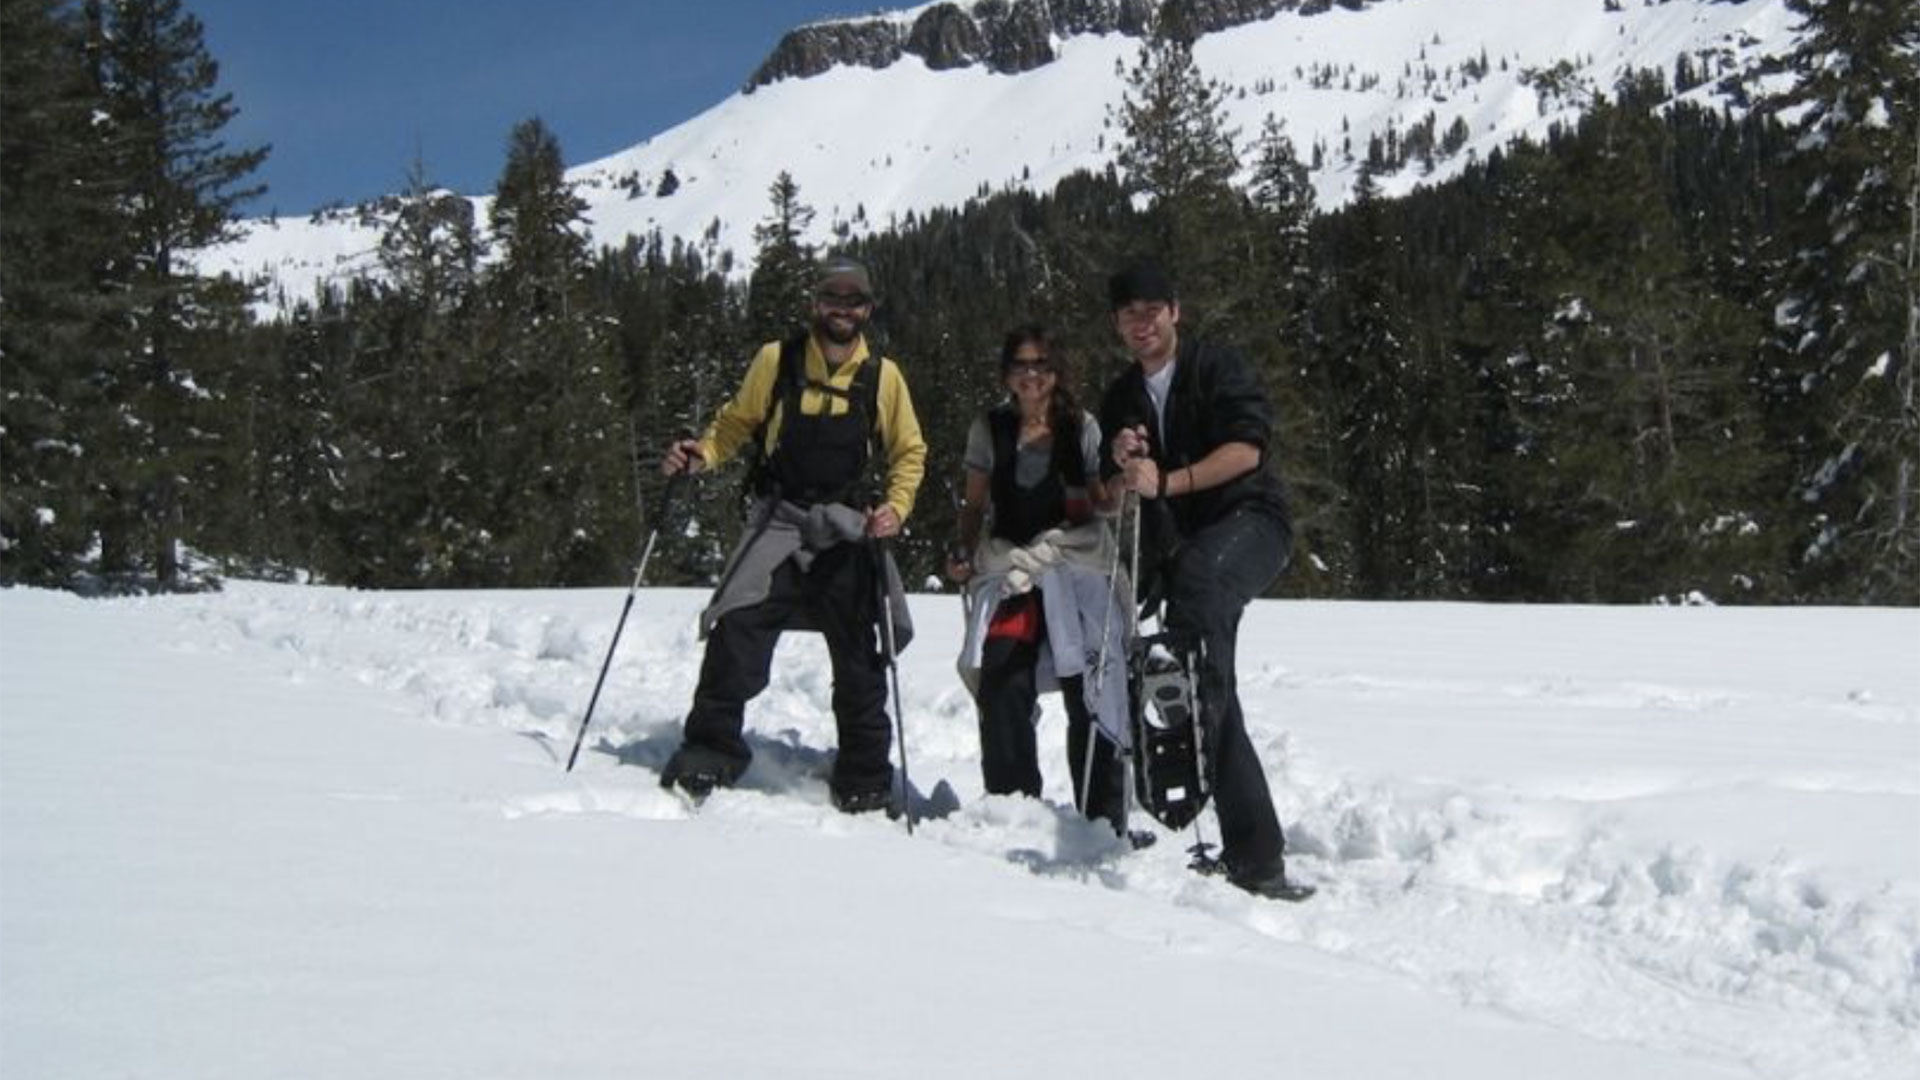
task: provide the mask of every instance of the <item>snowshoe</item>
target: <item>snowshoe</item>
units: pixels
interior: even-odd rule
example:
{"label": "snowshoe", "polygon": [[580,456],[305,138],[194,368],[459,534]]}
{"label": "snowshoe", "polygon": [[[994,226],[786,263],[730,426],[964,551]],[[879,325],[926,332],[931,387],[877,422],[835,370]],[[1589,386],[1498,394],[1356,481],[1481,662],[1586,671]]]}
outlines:
{"label": "snowshoe", "polygon": [[1289,902],[1298,902],[1306,900],[1315,894],[1316,889],[1312,886],[1292,882],[1287,877],[1282,865],[1263,875],[1243,876],[1228,874],[1229,883],[1255,896]]}
{"label": "snowshoe", "polygon": [[1176,832],[1191,823],[1204,808],[1210,794],[1204,764],[1200,716],[1193,676],[1198,657],[1191,651],[1175,652],[1162,634],[1142,641],[1130,660],[1132,721],[1135,749],[1135,788],[1142,807],[1157,821]]}
{"label": "snowshoe", "polygon": [[1195,844],[1189,851],[1195,856],[1189,865],[1191,869],[1205,876],[1225,876],[1229,884],[1257,897],[1292,902],[1301,902],[1316,894],[1316,887],[1293,882],[1287,878],[1283,859],[1267,870],[1242,874],[1233,872],[1225,862],[1211,854],[1212,844]]}

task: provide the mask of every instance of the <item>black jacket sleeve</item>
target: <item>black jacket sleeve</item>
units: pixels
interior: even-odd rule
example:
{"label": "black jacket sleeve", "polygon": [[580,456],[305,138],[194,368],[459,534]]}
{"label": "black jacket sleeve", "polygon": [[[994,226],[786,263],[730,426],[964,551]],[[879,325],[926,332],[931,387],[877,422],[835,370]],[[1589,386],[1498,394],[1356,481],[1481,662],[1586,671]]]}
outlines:
{"label": "black jacket sleeve", "polygon": [[1194,455],[1189,460],[1197,460],[1222,444],[1233,442],[1249,443],[1265,452],[1271,439],[1274,417],[1267,395],[1252,367],[1239,352],[1225,348],[1208,348],[1203,362],[1197,350],[1195,368],[1197,419],[1202,428],[1195,443],[1181,447]]}
{"label": "black jacket sleeve", "polygon": [[1144,384],[1137,365],[1129,364],[1127,368],[1107,386],[1101,400],[1098,416],[1101,433],[1099,460],[1101,479],[1107,480],[1118,474],[1121,468],[1112,459],[1112,445],[1116,435],[1124,427],[1134,427],[1145,423],[1150,406],[1146,398]]}

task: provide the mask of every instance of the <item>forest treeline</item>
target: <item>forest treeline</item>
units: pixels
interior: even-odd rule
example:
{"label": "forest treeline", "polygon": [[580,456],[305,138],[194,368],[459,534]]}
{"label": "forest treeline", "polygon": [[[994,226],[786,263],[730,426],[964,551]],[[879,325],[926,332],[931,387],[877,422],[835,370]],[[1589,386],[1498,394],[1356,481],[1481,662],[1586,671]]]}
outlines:
{"label": "forest treeline", "polygon": [[[1185,331],[1236,343],[1261,365],[1281,416],[1276,458],[1296,504],[1296,562],[1275,595],[1576,602],[1887,603],[1920,601],[1920,420],[1913,394],[1920,305],[1920,83],[1914,10],[1903,0],[1791,0],[1805,33],[1779,65],[1792,87],[1767,101],[1693,98],[1691,71],[1637,71],[1589,101],[1581,120],[1471,162],[1452,179],[1387,199],[1380,184],[1436,147],[1399,141],[1352,149],[1360,180],[1350,203],[1323,209],[1281,120],[1247,134],[1226,128],[1223,88],[1201,76],[1176,26],[1144,43],[1129,77],[1114,165],[1043,191],[1002,190],[838,243],[872,265],[881,296],[875,335],[904,367],[933,453],[903,547],[913,578],[931,577],[954,533],[951,494],[968,421],[997,396],[993,359],[1007,327],[1038,318],[1064,336],[1089,399],[1122,362],[1104,306],[1104,276],[1121,259],[1150,252],[1181,280]],[[781,175],[747,254],[717,250],[710,238],[630,237],[621,247],[592,247],[555,136],[536,118],[516,126],[484,221],[418,166],[389,207],[376,270],[256,319],[247,285],[193,275],[189,255],[229,237],[264,150],[227,147],[220,131],[234,113],[192,15],[176,0],[0,0],[0,371],[0,578],[88,591],[194,587],[222,574],[293,577],[368,588],[605,585],[627,580],[646,532],[660,528],[652,582],[710,582],[740,526],[741,474],[721,469],[666,506],[657,453],[731,394],[753,349],[800,319],[817,232],[804,190]]]}

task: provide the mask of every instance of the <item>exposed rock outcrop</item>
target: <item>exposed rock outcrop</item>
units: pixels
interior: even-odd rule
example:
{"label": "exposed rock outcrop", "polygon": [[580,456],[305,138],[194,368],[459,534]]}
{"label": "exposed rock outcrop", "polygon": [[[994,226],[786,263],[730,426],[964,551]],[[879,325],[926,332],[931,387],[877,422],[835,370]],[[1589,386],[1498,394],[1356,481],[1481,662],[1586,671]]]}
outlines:
{"label": "exposed rock outcrop", "polygon": [[[911,54],[938,71],[983,64],[995,72],[1014,73],[1040,67],[1056,58],[1055,41],[1077,35],[1113,33],[1141,36],[1161,17],[1195,37],[1270,17],[1280,11],[1299,8],[1303,14],[1326,9],[1328,0],[970,0],[949,0],[924,9],[908,26],[898,17],[883,16],[813,24],[790,31],[748,80],[744,92],[782,79],[810,77],[840,65],[883,68]],[[1342,6],[1359,7],[1368,0],[1339,0]]]}
{"label": "exposed rock outcrop", "polygon": [[1010,5],[1001,0],[981,0],[974,9],[974,16],[981,26],[986,45],[984,60],[992,71],[1007,73],[1026,71],[1051,62],[1055,57],[1052,41],[1053,29],[1046,0],[1015,0]]}
{"label": "exposed rock outcrop", "polygon": [[899,59],[903,51],[904,37],[896,23],[886,20],[870,19],[810,24],[788,32],[748,81],[747,90],[785,78],[803,78],[823,73],[837,64],[883,68]]}
{"label": "exposed rock outcrop", "polygon": [[985,39],[977,22],[958,3],[938,3],[926,10],[917,18],[908,34],[905,45],[906,51],[921,57],[932,70],[943,70],[966,67],[978,62],[985,51]]}

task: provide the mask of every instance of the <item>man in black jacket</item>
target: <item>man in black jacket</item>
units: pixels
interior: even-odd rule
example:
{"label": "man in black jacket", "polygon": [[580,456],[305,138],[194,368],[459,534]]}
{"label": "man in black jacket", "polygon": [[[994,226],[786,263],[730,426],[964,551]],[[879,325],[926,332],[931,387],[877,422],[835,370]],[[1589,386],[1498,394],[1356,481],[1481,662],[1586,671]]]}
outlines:
{"label": "man in black jacket", "polygon": [[1143,263],[1124,268],[1109,280],[1110,305],[1121,340],[1135,361],[1105,390],[1098,419],[1106,437],[1101,470],[1142,499],[1142,595],[1165,600],[1162,630],[1198,646],[1197,690],[1216,808],[1222,831],[1222,861],[1233,884],[1256,895],[1297,900],[1313,891],[1286,880],[1283,836],[1261,763],[1246,732],[1235,681],[1235,647],[1239,623],[1246,605],[1278,577],[1290,560],[1292,529],[1284,488],[1271,466],[1272,409],[1255,371],[1236,351],[1179,336],[1180,307],[1172,282],[1160,267]]}

